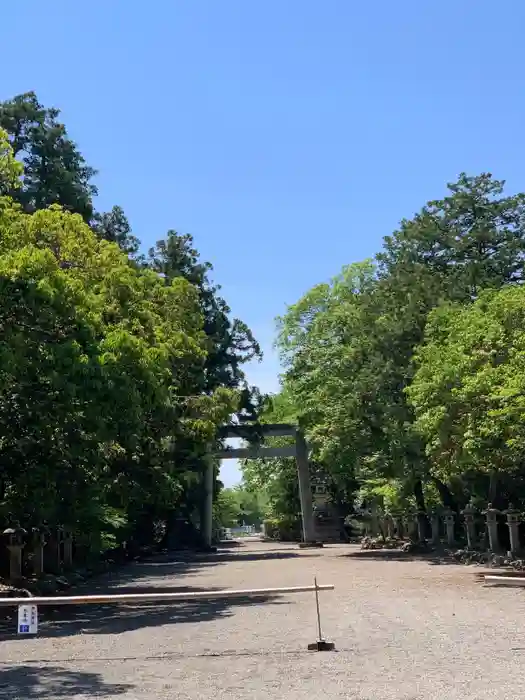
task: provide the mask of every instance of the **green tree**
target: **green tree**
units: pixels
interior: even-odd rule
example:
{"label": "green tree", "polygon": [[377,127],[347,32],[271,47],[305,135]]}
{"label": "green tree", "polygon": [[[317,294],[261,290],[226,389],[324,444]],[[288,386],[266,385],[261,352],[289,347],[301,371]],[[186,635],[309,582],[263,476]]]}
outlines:
{"label": "green tree", "polygon": [[95,233],[101,238],[110,242],[116,243],[126,254],[135,256],[138,253],[140,242],[132,233],[131,227],[127,218],[122,208],[118,206],[114,206],[110,212],[94,214],[91,222],[91,226]]}
{"label": "green tree", "polygon": [[30,213],[53,204],[60,204],[68,211],[79,213],[87,223],[91,220],[93,213],[93,198],[98,192],[92,180],[97,171],[87,165],[76,145],[69,137],[64,125],[58,121],[60,110],[53,108],[45,108],[38,100],[34,92],[28,92],[0,104],[0,128],[4,129],[9,135],[14,155],[22,161],[24,166],[23,187],[11,190],[11,195]]}
{"label": "green tree", "polygon": [[218,494],[215,506],[215,517],[217,522],[223,527],[231,528],[239,526],[243,524],[259,527],[263,520],[265,515],[265,499],[259,494],[248,492],[243,486],[221,489]]}
{"label": "green tree", "polygon": [[208,278],[209,265],[201,266],[189,238],[170,234],[148,264],[136,257],[138,244],[121,207],[104,214],[93,213],[93,173],[58,120],[58,110],[44,108],[32,92],[0,105],[0,121],[9,133],[0,130],[0,322],[1,333],[0,400],[4,418],[0,422],[0,516],[15,515],[28,524],[63,522],[106,543],[120,539],[151,544],[159,527],[169,527],[178,514],[192,521],[203,500],[201,474],[207,453],[217,445],[217,428],[235,413],[242,419],[251,420],[261,396],[247,384],[241,366],[261,352],[246,325],[230,318],[230,310]]}
{"label": "green tree", "polygon": [[448,184],[449,194],[441,200],[430,201],[413,219],[402,221],[400,229],[384,239],[383,251],[377,256],[381,274],[385,279],[394,278],[400,298],[414,289],[412,275],[430,284],[425,295],[419,283],[418,296],[421,303],[427,300],[426,306],[434,307],[443,299],[468,303],[483,289],[496,288],[521,279],[525,241],[525,193],[504,197],[505,182],[493,179],[492,174],[484,173],[478,176],[468,176],[462,172],[457,182]]}
{"label": "green tree", "polygon": [[430,313],[424,342],[417,351],[415,359],[417,368],[413,381],[407,392],[415,411],[417,428],[425,442],[433,471],[443,480],[478,472],[489,476],[482,484],[486,490],[482,495],[492,500],[496,498],[498,484],[520,473],[525,439],[522,417],[525,409],[525,350],[523,328],[525,320],[525,290],[520,286],[510,286],[499,291],[483,292],[475,303],[469,306],[446,305]]}
{"label": "green tree", "polygon": [[23,166],[15,158],[11,147],[9,141],[7,132],[0,128],[0,196],[4,196],[15,191],[20,187],[20,179],[23,172]]}
{"label": "green tree", "polygon": [[229,315],[231,311],[224,299],[219,295],[220,287],[213,284],[208,277],[213,268],[209,262],[199,262],[199,254],[193,246],[193,238],[188,234],[181,235],[171,229],[164,240],[158,241],[155,247],[149,250],[149,266],[158,273],[169,283],[174,279],[181,277],[187,280],[199,290],[201,310],[204,317],[204,329],[207,337],[208,353],[205,372],[202,378],[204,391],[211,390],[218,386],[227,386],[233,388],[247,388],[245,377],[242,367],[251,360],[263,357],[260,348],[246,324],[239,319],[230,320]]}
{"label": "green tree", "polygon": [[484,173],[477,177],[460,176],[458,182],[449,185],[449,194],[441,200],[430,202],[413,219],[403,221],[399,230],[385,240],[383,251],[377,255],[377,268],[351,266],[330,284],[315,286],[279,320],[278,344],[286,369],[284,380],[318,458],[341,485],[346,479],[348,493],[352,483],[369,484],[370,493],[381,484],[399,484],[403,493],[412,493],[419,507],[425,508],[424,484],[430,480],[439,490],[443,503],[453,505],[451,493],[436,471],[431,469],[421,432],[415,429],[413,407],[408,403],[405,391],[412,381],[414,348],[421,344],[429,312],[448,300],[471,304],[484,288],[500,288],[520,278],[524,246],[524,195],[503,196],[503,183]]}
{"label": "green tree", "polygon": [[192,471],[191,455],[184,454],[184,444],[192,444],[193,454],[203,452],[221,424],[236,407],[234,392],[221,387],[205,396],[194,395],[192,380],[199,367],[202,371],[206,357],[206,340],[197,289],[180,277],[168,285],[152,271],[133,267],[116,245],[98,240],[79,216],[66,213],[56,206],[28,216],[5,199],[0,201],[0,276],[2,344],[1,348],[0,399],[4,418],[0,431],[2,510],[36,523],[45,517],[51,522],[64,522],[80,530],[96,533],[108,528],[108,517],[131,535],[145,525],[145,513],[150,523],[182,498],[185,472]]}
{"label": "green tree", "polygon": [[374,311],[375,270],[371,261],[345,267],[340,275],[327,284],[315,287],[288,310],[285,316],[280,319],[278,343],[286,369],[284,384],[287,396],[306,432],[316,458],[332,475],[342,492],[351,492],[357,473],[364,468],[361,460],[366,456],[373,458],[382,440],[382,426],[378,412],[384,413],[387,407],[375,390],[385,368],[383,360],[373,346],[377,317]]}
{"label": "green tree", "polygon": [[[222,388],[235,392],[236,404],[230,413],[236,413],[240,420],[254,420],[261,398],[258,391],[248,385],[242,367],[251,360],[262,356],[260,349],[249,328],[239,319],[230,320],[230,309],[219,293],[220,288],[212,283],[209,277],[212,267],[210,263],[200,261],[199,253],[194,247],[193,239],[189,234],[181,235],[171,229],[164,240],[160,240],[149,252],[147,266],[163,279],[167,285],[181,279],[186,280],[197,290],[200,310],[203,320],[204,342],[206,357],[202,367],[196,367],[189,383],[193,394],[213,395],[218,389]],[[189,502],[204,503],[201,481],[190,480],[186,486],[185,498]],[[204,453],[190,443],[187,448],[192,455],[192,467],[202,475],[207,466]],[[175,507],[167,517],[170,531],[174,527],[177,511]],[[224,415],[222,421],[228,424],[232,415]],[[212,436],[210,445],[220,446]],[[218,462],[215,470],[217,479],[219,468]]]}

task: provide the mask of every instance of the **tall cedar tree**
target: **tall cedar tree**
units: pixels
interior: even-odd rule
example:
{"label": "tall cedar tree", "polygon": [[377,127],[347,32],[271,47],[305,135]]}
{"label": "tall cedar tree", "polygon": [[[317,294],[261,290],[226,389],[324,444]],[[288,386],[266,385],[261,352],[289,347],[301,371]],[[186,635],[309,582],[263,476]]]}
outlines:
{"label": "tall cedar tree", "polygon": [[200,379],[200,387],[202,392],[211,392],[220,386],[240,390],[239,419],[244,420],[255,420],[262,398],[256,388],[248,386],[242,366],[253,359],[262,357],[261,349],[247,325],[239,319],[230,320],[230,309],[224,299],[219,295],[220,286],[210,283],[209,274],[213,268],[209,262],[201,262],[191,235],[187,234],[182,235],[171,229],[164,240],[159,241],[149,252],[149,266],[164,277],[167,283],[178,277],[183,277],[198,288],[202,313],[204,317],[204,329],[208,339],[208,354],[205,365],[205,370]]}
{"label": "tall cedar tree", "polygon": [[24,171],[21,187],[13,188],[8,192],[28,214],[58,203],[67,211],[81,215],[99,237],[118,244],[123,251],[130,255],[136,254],[140,242],[132,235],[129,223],[122,209],[116,205],[108,214],[94,212],[93,199],[97,194],[97,188],[92,181],[98,172],[88,165],[64,126],[59,120],[60,109],[43,107],[34,92],[27,92],[0,104],[0,127],[8,133],[15,157],[23,163]]}

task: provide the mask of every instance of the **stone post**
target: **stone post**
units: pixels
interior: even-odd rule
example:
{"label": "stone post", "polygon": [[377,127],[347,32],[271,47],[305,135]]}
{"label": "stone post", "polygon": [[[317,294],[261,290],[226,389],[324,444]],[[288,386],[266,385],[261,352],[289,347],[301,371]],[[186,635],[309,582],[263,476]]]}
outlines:
{"label": "stone post", "polygon": [[440,543],[440,515],[438,511],[432,511],[431,516],[432,543],[432,544],[437,545]]}
{"label": "stone post", "polygon": [[519,533],[520,513],[514,508],[512,504],[509,504],[509,508],[506,512],[507,522],[509,528],[510,544],[510,552],[513,554],[517,553],[520,549]]}
{"label": "stone post", "polygon": [[475,519],[476,509],[471,500],[462,512],[464,518],[466,531],[467,541],[467,548],[470,550],[474,549],[476,542]]}
{"label": "stone post", "polygon": [[24,546],[24,537],[28,533],[16,523],[14,527],[8,527],[3,533],[7,548],[9,552],[9,579],[14,582],[23,578],[22,569],[22,554]]}
{"label": "stone post", "polygon": [[70,529],[66,528],[63,534],[63,564],[65,569],[73,569],[73,534]]}
{"label": "stone post", "polygon": [[60,548],[62,532],[60,527],[49,529],[49,532],[47,545],[44,551],[44,560],[45,572],[53,574],[59,574],[61,569],[61,555]]}
{"label": "stone post", "polygon": [[393,539],[395,536],[395,524],[393,518],[391,514],[387,513],[385,516],[386,534],[388,538],[389,539]]}
{"label": "stone post", "polygon": [[455,517],[453,511],[449,509],[446,509],[444,516],[446,530],[447,544],[452,547],[455,543],[455,533],[454,535]]}
{"label": "stone post", "polygon": [[487,509],[484,513],[486,520],[489,545],[490,550],[494,553],[499,553],[501,550],[498,533],[498,517],[499,511],[492,507],[492,503],[489,503]]}
{"label": "stone post", "polygon": [[33,573],[36,577],[40,577],[44,572],[44,549],[46,542],[44,529],[40,528],[32,528],[32,543],[33,559],[32,563]]}
{"label": "stone post", "polygon": [[416,515],[417,531],[419,542],[424,543],[426,540],[426,514],[423,510],[419,510]]}

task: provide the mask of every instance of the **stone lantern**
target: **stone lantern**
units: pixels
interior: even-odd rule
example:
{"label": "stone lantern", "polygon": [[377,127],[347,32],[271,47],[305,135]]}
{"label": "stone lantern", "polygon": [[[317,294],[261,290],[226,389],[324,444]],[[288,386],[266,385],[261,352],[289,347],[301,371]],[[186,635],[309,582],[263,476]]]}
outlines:
{"label": "stone lantern", "polygon": [[467,540],[467,546],[469,550],[474,549],[475,545],[476,537],[475,522],[476,508],[471,500],[466,506],[462,512],[464,518],[466,530]]}
{"label": "stone lantern", "polygon": [[22,552],[24,547],[26,532],[17,522],[11,527],[6,528],[3,532],[4,540],[9,553],[9,577],[12,582],[22,578]]}
{"label": "stone lantern", "polygon": [[509,507],[505,513],[507,517],[507,524],[509,528],[510,546],[510,552],[513,554],[519,551],[520,548],[519,535],[520,513],[514,508],[512,504],[509,504]]}
{"label": "stone lantern", "polygon": [[444,512],[444,518],[446,531],[447,543],[449,546],[453,546],[455,543],[455,535],[454,531],[455,523],[455,517],[453,511],[448,508]]}
{"label": "stone lantern", "polygon": [[490,550],[494,553],[500,552],[500,548],[498,532],[498,516],[500,512],[489,503],[486,511],[483,513],[486,518],[489,546]]}

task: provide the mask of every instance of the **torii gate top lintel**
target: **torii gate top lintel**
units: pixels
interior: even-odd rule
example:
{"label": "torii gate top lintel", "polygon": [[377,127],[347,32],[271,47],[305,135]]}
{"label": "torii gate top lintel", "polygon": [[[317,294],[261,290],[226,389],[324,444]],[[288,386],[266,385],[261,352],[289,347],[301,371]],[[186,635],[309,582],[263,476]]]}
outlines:
{"label": "torii gate top lintel", "polygon": [[294,436],[298,429],[297,425],[284,423],[270,424],[248,424],[226,425],[219,428],[218,435],[221,438],[241,438],[248,439],[258,437],[283,436]]}
{"label": "torii gate top lintel", "polygon": [[301,440],[301,435],[296,424],[244,424],[222,426],[219,430],[219,438],[240,438],[250,441],[262,440],[266,437],[288,436],[295,437],[295,444],[276,447],[254,444],[239,448],[232,448],[228,447],[218,452],[217,456],[221,459],[244,459],[264,457],[297,457],[297,442]]}

